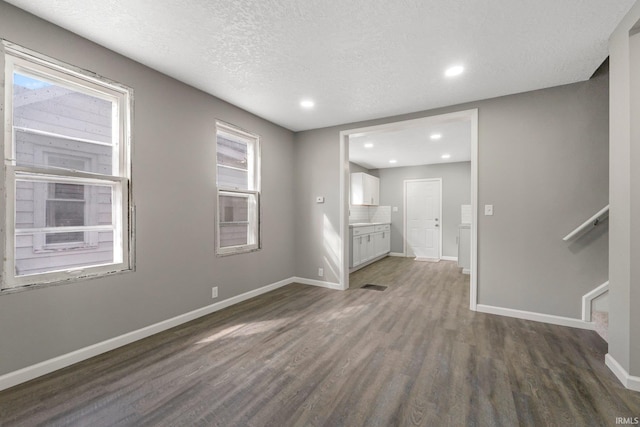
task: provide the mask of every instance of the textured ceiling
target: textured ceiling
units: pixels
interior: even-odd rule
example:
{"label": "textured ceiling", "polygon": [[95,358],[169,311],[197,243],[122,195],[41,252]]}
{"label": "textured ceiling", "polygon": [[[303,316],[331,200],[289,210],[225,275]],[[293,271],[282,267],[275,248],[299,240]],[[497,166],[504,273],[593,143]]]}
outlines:
{"label": "textured ceiling", "polygon": [[[407,124],[388,130],[364,133],[350,136],[349,143],[349,160],[368,169],[375,169],[467,161],[471,161],[471,123],[469,119],[442,120],[442,116],[437,116],[426,120],[403,122]],[[440,134],[440,139],[431,139],[432,134]],[[445,159],[441,158],[442,154],[449,154],[451,158]],[[365,147],[365,144],[372,144],[372,147]],[[392,158],[396,163],[389,163]]]}
{"label": "textured ceiling", "polygon": [[[635,0],[484,0],[323,0],[257,0],[231,1],[177,0],[161,2],[150,0],[10,0],[8,2],[158,70],[292,130],[302,130],[394,115],[569,83],[588,79],[607,56],[607,38]],[[464,64],[465,74],[453,79],[443,77],[444,69],[453,64]],[[312,110],[301,110],[298,102],[307,96],[317,103]]]}

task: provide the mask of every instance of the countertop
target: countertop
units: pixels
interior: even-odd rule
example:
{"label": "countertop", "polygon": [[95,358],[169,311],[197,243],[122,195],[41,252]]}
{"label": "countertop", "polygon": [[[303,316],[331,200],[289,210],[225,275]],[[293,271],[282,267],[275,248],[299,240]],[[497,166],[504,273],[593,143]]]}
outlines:
{"label": "countertop", "polygon": [[358,227],[372,226],[379,225],[386,225],[391,223],[389,222],[373,222],[371,223],[355,223],[349,224],[350,229],[351,228]]}

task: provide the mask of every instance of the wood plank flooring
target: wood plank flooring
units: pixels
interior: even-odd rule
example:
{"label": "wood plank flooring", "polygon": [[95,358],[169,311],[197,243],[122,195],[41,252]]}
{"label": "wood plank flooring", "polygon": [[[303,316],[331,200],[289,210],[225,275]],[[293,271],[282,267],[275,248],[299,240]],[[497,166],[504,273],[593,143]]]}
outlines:
{"label": "wood plank flooring", "polygon": [[[353,288],[344,292],[294,284],[0,393],[0,426],[50,425],[55,426],[390,426],[616,426],[616,417],[640,417],[640,393],[626,391],[603,363],[607,344],[594,332],[472,312],[468,310],[468,276],[461,275],[453,262],[428,263],[388,257],[351,275]],[[366,282],[389,287],[383,291],[359,289]]]}

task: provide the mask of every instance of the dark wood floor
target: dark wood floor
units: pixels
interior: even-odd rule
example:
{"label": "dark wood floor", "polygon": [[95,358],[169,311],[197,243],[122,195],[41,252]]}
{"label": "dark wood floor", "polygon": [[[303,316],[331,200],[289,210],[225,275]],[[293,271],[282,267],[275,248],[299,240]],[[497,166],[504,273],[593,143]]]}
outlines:
{"label": "dark wood floor", "polygon": [[[467,425],[490,426],[569,426],[614,425],[616,417],[640,417],[640,394],[624,389],[602,362],[608,346],[595,332],[471,312],[468,308],[468,279],[451,262],[429,263],[388,257],[352,275],[352,289],[344,292],[293,284],[171,330],[0,393],[0,425],[165,426],[197,425],[210,426],[456,426]],[[365,283],[389,286],[385,291],[359,289]]]}

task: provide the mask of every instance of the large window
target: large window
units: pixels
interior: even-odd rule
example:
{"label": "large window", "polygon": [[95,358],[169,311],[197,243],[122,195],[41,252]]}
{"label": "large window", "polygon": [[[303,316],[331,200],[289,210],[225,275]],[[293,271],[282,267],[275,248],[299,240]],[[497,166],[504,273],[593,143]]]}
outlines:
{"label": "large window", "polygon": [[252,251],[260,248],[260,172],[259,138],[255,135],[248,133],[222,122],[217,122],[217,197],[218,213],[216,218],[217,230],[217,254],[224,255]]}
{"label": "large window", "polygon": [[131,269],[130,169],[130,105],[132,94],[130,89],[4,41],[2,56],[4,75],[4,141],[3,198],[6,202],[4,212],[4,259],[2,277],[2,289],[111,273]]}

